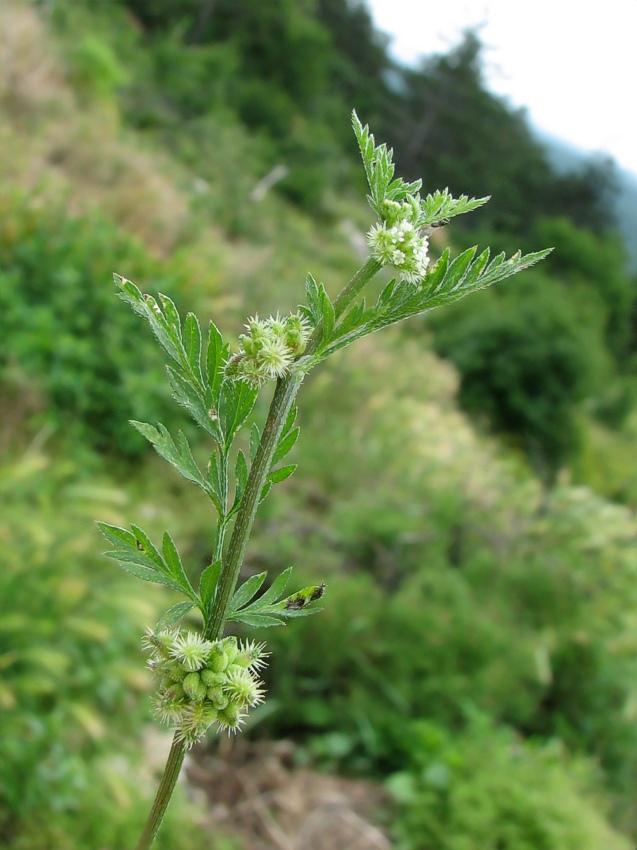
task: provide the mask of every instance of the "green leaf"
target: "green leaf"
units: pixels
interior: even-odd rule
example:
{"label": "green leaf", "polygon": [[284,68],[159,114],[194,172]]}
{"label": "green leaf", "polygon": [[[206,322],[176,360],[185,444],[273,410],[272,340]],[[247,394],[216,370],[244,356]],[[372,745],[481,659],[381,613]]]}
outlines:
{"label": "green leaf", "polygon": [[292,567],[288,567],[278,576],[268,589],[257,601],[254,605],[262,608],[276,602],[283,594],[287,585],[292,572]]}
{"label": "green leaf", "polygon": [[183,343],[191,374],[201,389],[202,393],[205,393],[205,384],[201,366],[201,355],[202,343],[201,332],[197,318],[193,313],[188,313],[185,320],[183,332]]}
{"label": "green leaf", "polygon": [[235,472],[236,483],[234,504],[239,504],[244,493],[248,477],[248,470],[246,458],[242,450],[239,450],[236,461]]}
{"label": "green leaf", "polygon": [[311,315],[307,318],[310,318],[311,323],[315,328],[319,325],[322,319],[322,307],[318,284],[312,275],[308,272],[306,279],[305,285],[308,302],[308,308]]}
{"label": "green leaf", "polygon": [[335,322],[335,312],[334,307],[322,283],[320,289],[321,311],[321,333],[324,341],[328,342],[331,338]]}
{"label": "green leaf", "polygon": [[256,423],[252,423],[250,434],[250,456],[251,462],[254,462],[260,442],[261,436],[259,428]]}
{"label": "green leaf", "polygon": [[259,628],[265,628],[277,626],[284,626],[285,622],[281,619],[275,616],[256,612],[254,613],[245,613],[241,611],[229,615],[227,619],[233,621],[239,622],[252,627]]}
{"label": "green leaf", "polygon": [[244,582],[237,590],[233,596],[229,606],[229,611],[233,613],[246,606],[259,590],[266,578],[267,572],[263,572],[253,576]]}
{"label": "green leaf", "polygon": [[187,410],[194,420],[211,436],[218,442],[221,438],[217,416],[217,412],[207,407],[205,400],[198,391],[182,374],[171,367],[167,366],[167,371],[172,390],[174,399]]}
{"label": "green leaf", "polygon": [[153,583],[162,584],[178,591],[183,592],[178,583],[168,574],[163,572],[152,566],[143,565],[133,552],[129,552],[124,550],[106,551],[105,556],[118,561],[122,569],[143,580]]}
{"label": "green leaf", "polygon": [[164,571],[168,571],[162,557],[148,536],[142,529],[131,523],[131,529],[136,539],[137,549],[144,552],[149,559],[160,569]]}
{"label": "green leaf", "polygon": [[131,420],[131,424],[151,443],[159,455],[172,464],[183,477],[201,487],[208,495],[212,496],[210,484],[205,478],[195,462],[190,446],[183,432],[178,431],[178,447],[175,443],[166,428],[160,423],[157,429],[148,424]]}
{"label": "green leaf", "polygon": [[267,497],[272,487],[272,483],[270,481],[266,481],[261,491],[259,500],[259,504],[264,501]]}
{"label": "green leaf", "polygon": [[175,342],[174,335],[167,320],[155,299],[149,295],[145,295],[130,281],[116,274],[113,276],[121,298],[127,302],[137,314],[145,318],[148,322],[154,335],[171,358],[181,365],[182,360],[180,344]]}
{"label": "green leaf", "polygon": [[202,612],[207,620],[212,609],[222,565],[221,560],[217,560],[210,564],[202,573],[200,578],[199,593],[203,608]]}
{"label": "green leaf", "polygon": [[166,565],[171,574],[177,582],[184,593],[197,603],[198,598],[184,570],[181,559],[170,534],[166,531],[163,536],[162,547],[163,554]]}
{"label": "green leaf", "polygon": [[267,481],[274,485],[285,480],[291,476],[297,468],[297,464],[291,464],[272,471],[267,476]]}
{"label": "green leaf", "polygon": [[218,407],[219,403],[220,392],[224,376],[223,367],[228,355],[228,345],[224,346],[221,334],[214,323],[210,320],[207,351],[206,356],[206,365],[209,385],[211,390],[213,404]]}
{"label": "green leaf", "polygon": [[241,427],[253,409],[258,392],[256,388],[250,387],[245,381],[228,381],[223,384],[221,393],[219,413],[225,438],[226,451],[230,448],[235,435]]}
{"label": "green leaf", "polygon": [[129,531],[120,527],[111,525],[100,521],[96,523],[102,533],[108,541],[118,547],[123,545],[131,548],[135,548],[136,544],[135,536]]}
{"label": "green leaf", "polygon": [[300,432],[300,428],[296,428],[288,433],[279,443],[274,453],[272,461],[273,465],[282,460],[291,450],[297,441]]}
{"label": "green leaf", "polygon": [[195,605],[195,602],[181,602],[173,606],[165,612],[156,624],[155,631],[159,632],[179,622],[184,616],[190,612]]}

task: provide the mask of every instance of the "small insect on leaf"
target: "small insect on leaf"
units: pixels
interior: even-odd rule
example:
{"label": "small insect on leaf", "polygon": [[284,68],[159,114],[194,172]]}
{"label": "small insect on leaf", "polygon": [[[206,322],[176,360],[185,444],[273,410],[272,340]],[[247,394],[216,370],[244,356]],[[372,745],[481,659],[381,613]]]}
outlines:
{"label": "small insect on leaf", "polygon": [[306,588],[288,597],[285,603],[285,610],[300,610],[305,608],[313,602],[321,598],[325,591],[327,585],[323,582],[319,585]]}

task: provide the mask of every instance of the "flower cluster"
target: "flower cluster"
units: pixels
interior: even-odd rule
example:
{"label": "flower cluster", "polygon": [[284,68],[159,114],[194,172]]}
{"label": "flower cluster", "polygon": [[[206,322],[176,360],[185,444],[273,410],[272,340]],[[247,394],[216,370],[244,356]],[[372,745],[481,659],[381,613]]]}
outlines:
{"label": "flower cluster", "polygon": [[156,633],[149,630],[143,642],[144,649],[151,653],[148,664],[160,680],[159,692],[155,700],[155,710],[160,719],[174,727],[179,737],[190,747],[203,737],[209,727],[216,722],[220,731],[236,732],[244,722],[248,709],[263,701],[263,684],[257,677],[258,670],[265,666],[265,645],[253,642],[239,643],[233,636],[217,641],[206,641],[200,634],[176,629]]}
{"label": "flower cluster", "polygon": [[400,270],[402,279],[414,283],[420,282],[425,275],[429,262],[427,237],[420,232],[417,225],[420,210],[417,199],[413,196],[408,196],[407,200],[401,203],[385,199],[383,206],[383,221],[373,225],[367,235],[368,243],[371,249],[372,256],[384,265],[391,264]]}
{"label": "flower cluster", "polygon": [[268,380],[282,377],[289,373],[292,364],[305,350],[310,332],[309,323],[296,313],[283,318],[278,315],[262,321],[256,316],[249,319],[245,329],[249,332],[240,336],[241,347],[239,353],[231,357],[226,364],[226,374],[230,377],[243,380],[255,386],[260,386]]}

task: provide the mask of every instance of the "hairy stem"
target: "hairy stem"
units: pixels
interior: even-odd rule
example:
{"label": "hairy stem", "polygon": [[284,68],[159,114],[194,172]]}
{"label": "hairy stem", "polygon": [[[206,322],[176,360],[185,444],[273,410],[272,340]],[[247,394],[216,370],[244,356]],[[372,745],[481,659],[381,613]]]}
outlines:
{"label": "hairy stem", "polygon": [[186,744],[174,736],[172,744],[162,779],[157,792],[150,814],[135,850],[148,850],[151,846],[159,829],[176,784],[186,751]]}
{"label": "hairy stem", "polygon": [[341,316],[365,286],[378,272],[382,268],[382,264],[371,256],[362,267],[358,270],[344,289],[343,289],[334,302],[335,313],[337,319]]}
{"label": "hairy stem", "polygon": [[212,616],[205,633],[206,639],[216,639],[221,636],[225,622],[228,606],[237,582],[262,492],[285,421],[300,387],[303,377],[301,373],[295,373],[278,382],[261,439],[248,479],[234,526],[227,553],[219,579]]}

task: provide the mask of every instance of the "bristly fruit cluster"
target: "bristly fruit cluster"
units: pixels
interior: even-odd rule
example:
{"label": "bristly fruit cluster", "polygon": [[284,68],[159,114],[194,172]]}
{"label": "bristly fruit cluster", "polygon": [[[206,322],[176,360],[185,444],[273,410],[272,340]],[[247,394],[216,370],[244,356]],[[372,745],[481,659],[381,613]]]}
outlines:
{"label": "bristly fruit cluster", "polygon": [[172,629],[159,632],[148,631],[144,641],[144,648],[151,653],[148,664],[159,679],[159,691],[155,701],[156,715],[174,728],[178,736],[189,748],[201,739],[212,724],[216,723],[220,731],[236,732],[242,726],[249,709],[263,701],[263,683],[258,679],[257,672],[265,666],[265,644],[252,642],[240,643],[232,636],[216,641],[207,641],[199,634],[178,629]]}
{"label": "bristly fruit cluster", "polygon": [[311,328],[307,320],[296,313],[282,318],[277,313],[276,317],[270,317],[264,321],[259,320],[258,316],[248,319],[246,326],[248,333],[240,336],[241,347],[239,353],[231,356],[226,365],[226,377],[233,379],[240,379],[255,387],[259,387],[269,380],[283,377],[288,373],[293,362],[305,351]]}

